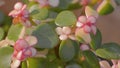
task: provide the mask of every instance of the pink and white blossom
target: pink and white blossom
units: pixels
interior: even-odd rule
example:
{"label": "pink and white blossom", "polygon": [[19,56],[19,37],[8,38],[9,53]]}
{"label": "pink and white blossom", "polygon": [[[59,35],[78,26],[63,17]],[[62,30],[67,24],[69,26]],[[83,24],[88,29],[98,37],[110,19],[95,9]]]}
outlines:
{"label": "pink and white blossom", "polygon": [[74,33],[72,33],[72,29],[70,27],[66,27],[60,28],[62,27],[58,27],[57,26],[56,31],[59,36],[60,41],[61,40],[65,40],[69,38],[69,39],[74,40],[76,40]]}

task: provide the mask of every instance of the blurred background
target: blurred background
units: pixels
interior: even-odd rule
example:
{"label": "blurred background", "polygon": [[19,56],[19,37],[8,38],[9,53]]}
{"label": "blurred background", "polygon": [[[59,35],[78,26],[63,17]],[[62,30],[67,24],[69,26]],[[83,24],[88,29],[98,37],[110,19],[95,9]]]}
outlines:
{"label": "blurred background", "polygon": [[[97,26],[100,30],[102,34],[103,43],[112,42],[116,42],[120,44],[120,6],[116,6],[118,7],[115,7],[115,11],[112,13],[108,15],[102,16],[99,17],[97,24]],[[0,0],[0,12],[2,11],[2,13],[7,14],[12,10],[15,3],[19,1],[22,1],[20,0]],[[0,14],[0,18],[2,19],[2,15]],[[76,11],[76,14],[80,12],[78,11]]]}

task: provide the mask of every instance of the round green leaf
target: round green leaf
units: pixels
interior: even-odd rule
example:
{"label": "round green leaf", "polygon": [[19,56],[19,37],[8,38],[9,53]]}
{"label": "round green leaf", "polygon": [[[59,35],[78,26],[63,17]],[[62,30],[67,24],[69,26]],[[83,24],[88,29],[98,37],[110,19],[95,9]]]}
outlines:
{"label": "round green leaf", "polygon": [[4,31],[1,27],[0,29],[0,40],[2,40],[4,36]]}
{"label": "round green leaf", "polygon": [[17,25],[12,25],[9,30],[8,33],[7,37],[9,40],[13,40],[16,41],[19,37],[23,28],[24,27],[20,24],[15,24]]}
{"label": "round green leaf", "polygon": [[68,61],[72,60],[75,56],[76,54],[76,50],[75,45],[76,47],[76,42],[73,41],[68,39],[69,40],[62,41],[59,48],[59,54],[60,58],[64,61]]}
{"label": "round green leaf", "polygon": [[70,11],[64,11],[60,13],[59,13],[56,19],[55,20],[56,25],[61,26],[70,26],[75,25],[75,24],[77,20],[76,21],[76,16]]}
{"label": "round green leaf", "polygon": [[114,8],[113,7],[110,3],[110,1],[104,0],[103,1],[99,6],[98,5],[97,12],[101,15],[105,15],[110,13],[113,12]]}
{"label": "round green leaf", "polygon": [[91,40],[90,44],[91,48],[95,50],[101,47],[102,39],[101,33],[98,29],[96,35],[92,34],[91,35],[92,40]]}
{"label": "round green leaf", "polygon": [[65,68],[82,68],[79,64],[75,63],[70,63],[72,64],[68,64]]}
{"label": "round green leaf", "polygon": [[29,11],[31,12],[30,15],[33,19],[43,20],[47,18],[48,16],[48,9],[46,8],[39,8],[39,5],[33,5],[30,9]]}
{"label": "round green leaf", "polygon": [[35,35],[38,40],[37,46],[35,47],[40,48],[52,48],[56,46],[57,46],[58,42],[59,44],[59,39],[56,33],[53,29],[49,24],[48,24],[45,23],[41,24],[38,26],[37,27],[33,32],[32,34],[34,37]]}
{"label": "round green leaf", "polygon": [[2,47],[4,48],[0,48],[0,68],[10,68],[11,60],[12,58],[13,48],[9,47]]}
{"label": "round green leaf", "polygon": [[83,55],[85,58],[86,59],[82,62],[83,68],[89,68],[87,67],[92,68],[100,68],[99,62],[97,57],[96,57],[94,53],[88,50],[87,51],[83,51]]}
{"label": "round green leaf", "polygon": [[105,43],[107,44],[103,44],[102,47],[102,48],[96,50],[96,55],[97,55],[103,58],[108,59],[120,59],[120,45],[119,45],[115,43]]}

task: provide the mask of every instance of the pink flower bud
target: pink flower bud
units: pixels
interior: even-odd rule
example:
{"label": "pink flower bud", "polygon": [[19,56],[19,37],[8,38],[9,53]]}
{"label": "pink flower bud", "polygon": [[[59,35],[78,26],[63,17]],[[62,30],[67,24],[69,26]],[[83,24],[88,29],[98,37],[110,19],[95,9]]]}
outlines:
{"label": "pink flower bud", "polygon": [[90,49],[88,45],[84,44],[82,44],[81,46],[80,44],[80,48],[82,51],[89,50]]}
{"label": "pink flower bud", "polygon": [[56,31],[58,35],[62,35],[63,33],[62,28],[61,27],[57,27],[56,30]]}
{"label": "pink flower bud", "polygon": [[17,10],[21,10],[23,6],[24,5],[20,2],[18,2],[14,5],[14,9]]}
{"label": "pink flower bud", "polygon": [[71,28],[69,27],[63,27],[62,32],[63,30],[63,33],[67,35],[71,33]]}
{"label": "pink flower bud", "polygon": [[60,35],[59,39],[62,40],[67,40],[68,36],[63,34],[64,35]]}
{"label": "pink flower bud", "polygon": [[99,62],[101,67],[102,68],[111,68],[110,64],[106,61],[101,61]]}

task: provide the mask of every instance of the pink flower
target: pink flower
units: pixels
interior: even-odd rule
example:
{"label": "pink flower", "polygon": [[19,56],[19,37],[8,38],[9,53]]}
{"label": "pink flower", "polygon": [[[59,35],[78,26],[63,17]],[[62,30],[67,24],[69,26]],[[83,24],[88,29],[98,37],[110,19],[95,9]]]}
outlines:
{"label": "pink flower", "polygon": [[75,36],[72,32],[72,29],[70,27],[66,27],[60,28],[62,27],[58,27],[57,26],[56,31],[59,36],[60,41],[61,40],[65,40],[69,38],[69,39],[76,40]]}
{"label": "pink flower", "polygon": [[[11,63],[11,67],[13,67],[13,68],[20,65],[20,62],[25,60],[26,58],[35,56],[36,54],[36,49],[31,46],[33,46],[37,43],[37,39],[33,36],[28,36],[23,39],[21,39],[17,40],[15,44],[14,43],[14,47],[13,60],[14,58],[12,65]],[[19,65],[14,65],[17,64]],[[18,63],[18,61],[19,61],[19,62]]]}
{"label": "pink flower", "polygon": [[96,18],[93,16],[89,16],[88,18],[85,16],[80,16],[78,19],[78,21],[76,25],[78,28],[83,28],[84,32],[88,33],[93,32],[91,33],[96,34],[96,31],[97,29],[95,25],[96,23]]}
{"label": "pink flower", "polygon": [[21,22],[22,24],[26,26],[30,26],[31,25],[29,21],[28,23],[29,19],[28,21],[29,15],[29,13],[27,9],[27,5],[22,4],[21,2],[17,2],[14,6],[14,10],[12,10],[9,14],[9,16],[12,16],[14,18],[13,21],[14,24]]}

